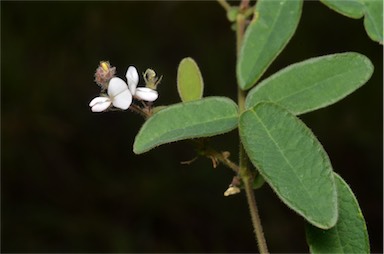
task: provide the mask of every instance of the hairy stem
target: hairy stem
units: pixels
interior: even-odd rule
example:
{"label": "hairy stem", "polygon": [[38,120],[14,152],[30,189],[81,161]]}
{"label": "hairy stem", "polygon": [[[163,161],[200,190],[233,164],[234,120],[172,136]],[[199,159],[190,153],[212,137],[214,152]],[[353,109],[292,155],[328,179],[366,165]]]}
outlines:
{"label": "hairy stem", "polygon": [[234,171],[234,172],[239,173],[239,167],[238,165],[234,163],[225,156],[224,157],[222,153],[221,156],[218,157],[218,160],[228,167]]}
{"label": "hairy stem", "polygon": [[147,112],[146,112],[138,106],[134,104],[131,104],[129,108],[130,110],[139,114],[145,118],[146,119],[150,117],[150,114]]}
{"label": "hairy stem", "polygon": [[222,163],[226,166],[234,171],[234,172],[238,174],[240,170],[240,167],[229,159],[229,152],[217,152],[216,150],[210,149],[204,154],[209,158],[216,160]]}
{"label": "hairy stem", "polygon": [[[210,159],[211,159],[214,168],[216,168],[219,162],[231,169],[237,174],[239,174],[240,169],[238,165],[229,159],[230,153],[227,151],[218,151],[206,144],[206,139],[200,138],[201,139],[196,139],[191,142],[194,144],[198,154],[202,156],[204,156]],[[183,164],[187,164],[190,162],[186,162]],[[190,161],[193,161],[197,158],[194,159]]]}
{"label": "hairy stem", "polygon": [[253,226],[256,237],[257,240],[260,253],[268,253],[268,250],[261,223],[261,221],[259,215],[255,197],[253,188],[252,186],[253,182],[253,178],[251,177],[242,177],[242,181],[243,181],[249,207]]}
{"label": "hairy stem", "polygon": [[[248,157],[246,153],[242,143],[240,141],[239,148],[239,163],[240,175],[244,184],[246,194],[250,212],[255,235],[260,253],[268,253],[268,249],[266,243],[259,215],[253,188],[252,185],[253,181],[253,177],[251,172],[248,166]],[[245,23],[246,19],[243,13],[239,13],[236,20],[236,31],[237,53],[237,57],[239,57],[241,47],[243,40],[245,28]],[[242,113],[245,109],[245,99],[246,95],[245,92],[238,87],[238,97],[239,113]],[[245,12],[249,6],[249,0],[243,0],[240,4],[240,9]]]}

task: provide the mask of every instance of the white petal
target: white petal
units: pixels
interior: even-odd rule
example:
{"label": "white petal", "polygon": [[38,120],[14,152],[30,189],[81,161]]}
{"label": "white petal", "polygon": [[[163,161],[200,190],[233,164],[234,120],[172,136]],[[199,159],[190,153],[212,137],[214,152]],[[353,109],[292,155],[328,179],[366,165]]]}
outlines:
{"label": "white petal", "polygon": [[120,93],[114,97],[112,102],[115,107],[125,110],[128,109],[132,102],[132,95],[131,93],[128,89]]}
{"label": "white petal", "polygon": [[158,92],[152,89],[144,87],[140,87],[136,89],[136,91],[135,96],[142,100],[149,101],[155,101],[158,97]]}
{"label": "white petal", "polygon": [[89,104],[90,107],[93,107],[95,104],[105,102],[109,100],[109,98],[107,97],[97,97],[93,99]]}
{"label": "white petal", "polygon": [[224,196],[227,196],[236,194],[240,192],[240,188],[239,188],[235,186],[231,186],[224,192]]}
{"label": "white petal", "polygon": [[108,108],[111,104],[111,102],[109,98],[107,97],[96,97],[91,101],[89,105],[90,105],[92,111],[95,112],[101,112]]}
{"label": "white petal", "polygon": [[128,90],[127,84],[121,79],[117,77],[115,77],[110,80],[108,88],[108,95],[112,98],[125,91]]}
{"label": "white petal", "polygon": [[137,85],[139,81],[139,76],[137,71],[135,67],[130,65],[126,73],[127,82],[128,82],[129,89],[133,95],[134,93],[135,95]]}

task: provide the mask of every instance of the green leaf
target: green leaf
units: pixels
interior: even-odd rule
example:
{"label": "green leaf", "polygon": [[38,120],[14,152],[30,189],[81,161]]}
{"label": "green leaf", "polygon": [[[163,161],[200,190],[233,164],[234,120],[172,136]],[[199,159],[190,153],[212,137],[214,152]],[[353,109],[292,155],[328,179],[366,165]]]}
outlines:
{"label": "green leaf", "polygon": [[271,103],[259,103],[255,107],[244,112],[240,117],[239,128],[241,140],[250,159],[253,164],[283,202],[315,226],[326,229],[334,226],[337,220],[337,197],[332,168],[329,158],[320,143],[307,126],[291,113],[275,104]]}
{"label": "green leaf", "polygon": [[364,6],[362,1],[360,0],[320,0],[320,1],[331,9],[339,13],[348,17],[358,19],[363,17],[364,13],[363,8]]}
{"label": "green leaf", "polygon": [[321,0],[321,2],[333,10],[341,14],[351,18],[359,19],[364,16],[364,25],[368,35],[373,40],[378,42],[383,43],[383,0]]}
{"label": "green leaf", "polygon": [[169,106],[162,105],[161,106],[157,106],[152,109],[153,114],[155,114],[160,111],[168,107]]}
{"label": "green leaf", "polygon": [[146,121],[140,130],[135,139],[133,150],[136,154],[143,153],[159,145],[176,141],[193,138],[212,136],[228,132],[236,128],[238,123],[238,112],[237,105],[231,100],[225,97],[208,97],[203,99],[184,103],[180,103],[169,106],[155,114]]}
{"label": "green leaf", "polygon": [[254,18],[245,33],[243,43],[237,64],[237,78],[240,88],[244,90],[251,88],[262,75],[272,62],[284,48],[294,33],[300,20],[302,4],[302,0],[279,1],[259,0],[256,5]]}
{"label": "green leaf", "polygon": [[183,58],[178,67],[177,82],[178,92],[183,102],[201,99],[203,94],[203,90],[204,86],[202,76],[198,66],[192,58],[188,57],[184,59]]}
{"label": "green leaf", "polygon": [[326,230],[319,229],[311,225],[307,225],[306,228],[307,241],[310,248],[311,253],[370,253],[369,241],[368,234],[365,222],[357,201],[352,191],[344,180],[339,175],[335,174],[335,180],[338,193],[339,215],[338,222],[333,228]]}
{"label": "green leaf", "polygon": [[373,70],[373,65],[367,57],[357,53],[342,53],[314,58],[298,63],[286,67],[260,83],[250,91],[246,99],[246,108],[250,108],[262,101],[269,101],[280,105],[297,115],[312,111],[332,104],[340,100],[360,87],[368,81],[372,74]]}
{"label": "green leaf", "polygon": [[367,32],[367,33],[371,39],[380,43],[383,44],[383,1],[381,0],[370,0],[368,1],[364,1],[365,7],[364,11],[365,11],[364,25]]}

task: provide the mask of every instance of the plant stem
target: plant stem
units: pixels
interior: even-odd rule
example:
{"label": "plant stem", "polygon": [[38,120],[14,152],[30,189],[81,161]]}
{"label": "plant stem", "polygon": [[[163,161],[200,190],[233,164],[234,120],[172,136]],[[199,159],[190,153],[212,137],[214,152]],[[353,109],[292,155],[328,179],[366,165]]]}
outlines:
{"label": "plant stem", "polygon": [[269,253],[263,231],[260,218],[259,215],[253,188],[252,186],[253,178],[251,177],[242,177],[242,181],[243,181],[249,207],[253,226],[256,237],[258,244],[258,246],[260,253]]}
{"label": "plant stem", "polygon": [[242,0],[240,4],[240,10],[245,10],[249,8],[249,0]]}
{"label": "plant stem", "polygon": [[228,12],[229,11],[231,7],[226,0],[217,0],[220,5]]}
{"label": "plant stem", "polygon": [[[255,235],[260,253],[268,253],[268,249],[266,243],[259,215],[253,188],[252,186],[253,182],[253,177],[251,172],[248,166],[248,157],[246,153],[242,143],[240,141],[239,148],[239,161],[240,175],[243,181],[248,203]],[[245,17],[243,13],[238,13],[236,21],[236,31],[237,53],[237,58],[239,58],[241,46],[243,41],[244,34],[245,28]],[[245,99],[246,95],[245,92],[238,87],[238,99],[239,113],[241,114],[245,109]],[[249,0],[242,0],[240,7],[245,12],[249,4]]]}
{"label": "plant stem", "polygon": [[239,166],[233,162],[229,159],[229,152],[219,152],[215,150],[211,149],[210,149],[205,152],[205,156],[212,159],[212,158],[222,163],[226,166],[231,169],[236,173],[238,174],[240,170]]}
{"label": "plant stem", "polygon": [[236,173],[240,172],[239,171],[239,166],[234,163],[221,153],[217,158],[218,158],[218,160],[231,169]]}
{"label": "plant stem", "polygon": [[139,114],[145,118],[145,119],[149,118],[150,114],[149,114],[141,109],[140,107],[134,104],[131,104],[129,108],[130,110]]}

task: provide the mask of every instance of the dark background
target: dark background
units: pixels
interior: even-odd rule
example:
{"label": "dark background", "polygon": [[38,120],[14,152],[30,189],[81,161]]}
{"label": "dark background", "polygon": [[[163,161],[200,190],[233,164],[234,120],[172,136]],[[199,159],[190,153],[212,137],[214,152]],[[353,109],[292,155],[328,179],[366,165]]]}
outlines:
{"label": "dark background", "polygon": [[[224,198],[223,193],[232,179],[233,173],[223,166],[213,169],[209,160],[201,158],[188,167],[179,163],[195,157],[193,149],[186,141],[162,146],[138,157],[131,152],[134,138],[143,121],[139,115],[128,112],[91,113],[88,102],[100,92],[93,80],[94,72],[100,60],[109,60],[117,69],[118,76],[124,77],[127,66],[134,64],[141,73],[150,66],[164,76],[157,105],[179,102],[176,87],[176,72],[179,61],[186,56],[192,56],[199,65],[205,81],[205,96],[220,95],[236,99],[235,56],[235,36],[222,8],[215,2],[5,2],[1,1],[1,8],[1,216],[1,252],[257,252],[244,193]],[[363,26],[363,20],[353,20],[337,14],[318,2],[305,2],[302,17],[296,34],[282,53],[268,70],[265,77],[288,65],[311,57],[340,52],[355,51],[367,55],[375,65],[375,71],[370,81],[356,92],[332,106],[300,116],[304,122],[312,129],[327,151],[335,169],[350,185],[358,199],[368,227],[372,252],[382,252],[383,222],[382,169],[382,89],[383,81],[382,46],[368,38]],[[267,241],[271,252],[307,252],[303,219],[281,203],[268,186],[264,185],[256,194]],[[238,139],[234,132],[212,139],[219,149],[230,151],[236,161]]]}

